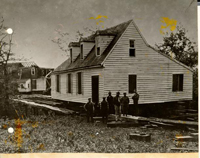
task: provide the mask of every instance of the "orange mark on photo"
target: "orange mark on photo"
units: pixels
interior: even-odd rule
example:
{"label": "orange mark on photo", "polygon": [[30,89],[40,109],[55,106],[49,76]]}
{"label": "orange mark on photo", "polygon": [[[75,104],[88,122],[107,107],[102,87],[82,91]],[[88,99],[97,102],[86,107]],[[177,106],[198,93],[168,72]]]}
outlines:
{"label": "orange mark on photo", "polygon": [[165,34],[163,30],[168,28],[171,30],[169,31],[174,31],[176,29],[177,21],[178,20],[170,19],[167,17],[162,17],[160,21],[165,25],[161,25],[160,29],[160,33],[163,34]]}

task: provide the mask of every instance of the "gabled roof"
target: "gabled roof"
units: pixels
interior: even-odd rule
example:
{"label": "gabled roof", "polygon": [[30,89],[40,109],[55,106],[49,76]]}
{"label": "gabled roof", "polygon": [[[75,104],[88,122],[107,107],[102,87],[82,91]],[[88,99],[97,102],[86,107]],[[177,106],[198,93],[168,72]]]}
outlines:
{"label": "gabled roof", "polygon": [[71,71],[79,69],[89,68],[98,67],[103,67],[103,64],[111,51],[115,46],[117,42],[124,32],[131,22],[133,22],[133,23],[147,46],[148,47],[149,47],[155,51],[166,57],[180,65],[186,68],[191,71],[193,71],[192,69],[180,62],[172,58],[167,55],[162,53],[151,46],[146,42],[146,40],[141,33],[137,26],[134,22],[133,20],[128,20],[130,21],[125,22],[110,28],[104,30],[100,30],[96,31],[96,33],[84,38],[81,38],[79,42],[70,42],[72,43],[76,43],[73,45],[80,46],[80,42],[85,42],[83,41],[89,42],[93,42],[95,41],[95,37],[99,35],[105,35],[114,36],[113,40],[112,40],[108,46],[100,56],[96,56],[95,51],[95,46],[93,46],[93,47],[89,53],[87,55],[84,60],[81,60],[80,57],[80,53],[74,61],[73,63],[70,63],[70,58],[65,61],[59,66],[55,69],[53,73],[59,73]]}
{"label": "gabled roof", "polygon": [[53,71],[61,71],[66,70],[68,66],[69,66],[71,62],[70,58],[69,58],[66,60]]}
{"label": "gabled roof", "polygon": [[87,37],[82,37],[80,38],[80,42],[94,42],[95,40],[95,38],[96,34],[93,34]]}
{"label": "gabled roof", "polygon": [[38,66],[35,62],[31,61],[9,61],[8,64],[20,64],[24,67],[28,67],[37,66],[38,68]]}
{"label": "gabled roof", "polygon": [[83,38],[83,41],[91,41],[96,38],[95,37],[95,36],[100,35],[111,35],[115,36],[111,42],[105,50],[100,56],[96,56],[95,51],[95,45],[87,55],[84,60],[81,60],[80,57],[80,53],[77,57],[74,61],[74,62],[70,64],[70,59],[68,59],[64,62],[58,67],[54,70],[55,73],[58,72],[68,71],[80,68],[93,67],[99,67],[103,66],[101,65],[104,60],[110,51],[116,43],[128,26],[131,22],[133,20],[128,20],[130,21],[125,22],[110,28],[103,30],[98,30],[95,34],[90,36],[87,38]]}
{"label": "gabled roof", "polygon": [[80,43],[78,42],[70,42],[68,46],[71,47],[79,47],[80,45]]}

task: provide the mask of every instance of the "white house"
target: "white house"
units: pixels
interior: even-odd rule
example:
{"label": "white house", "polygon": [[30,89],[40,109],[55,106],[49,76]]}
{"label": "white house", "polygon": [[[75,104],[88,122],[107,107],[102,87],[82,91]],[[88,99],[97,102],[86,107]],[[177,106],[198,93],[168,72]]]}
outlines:
{"label": "white house", "polygon": [[108,92],[111,91],[115,95],[117,91],[124,92],[131,98],[134,89],[136,89],[140,95],[139,104],[170,102],[184,100],[192,100],[193,71],[187,66],[156,50],[148,44],[136,25],[133,20],[129,21],[107,29],[98,31],[94,34],[86,38],[81,38],[79,42],[72,42],[69,44],[70,52],[70,58],[68,59],[55,69],[51,76],[52,88],[52,98],[67,101],[85,103],[90,96],[94,102],[101,101],[103,96],[107,96]]}

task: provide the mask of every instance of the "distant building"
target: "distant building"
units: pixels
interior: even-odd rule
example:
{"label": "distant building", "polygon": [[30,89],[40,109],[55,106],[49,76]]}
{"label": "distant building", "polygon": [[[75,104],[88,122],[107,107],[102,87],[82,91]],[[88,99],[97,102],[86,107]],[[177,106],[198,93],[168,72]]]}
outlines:
{"label": "distant building", "polygon": [[140,95],[139,104],[159,103],[186,100],[192,100],[193,72],[190,68],[174,59],[156,50],[148,44],[133,20],[129,21],[107,29],[98,31],[94,34],[86,38],[81,38],[79,42],[72,42],[69,44],[70,54],[70,58],[68,59],[55,69],[51,76],[52,85],[51,98],[74,102],[86,103],[88,98],[91,97],[93,102],[99,102],[103,96],[107,96],[110,90],[114,96],[119,90],[121,93],[126,92],[131,99],[134,90],[137,90]]}
{"label": "distant building", "polygon": [[53,70],[52,68],[42,68],[36,65],[36,63],[27,61],[18,61],[20,62],[13,61],[12,63],[12,61],[8,63],[8,72],[16,81],[19,85],[19,89],[18,87],[19,92],[25,93],[32,92],[42,92],[51,87],[51,80],[50,75]]}

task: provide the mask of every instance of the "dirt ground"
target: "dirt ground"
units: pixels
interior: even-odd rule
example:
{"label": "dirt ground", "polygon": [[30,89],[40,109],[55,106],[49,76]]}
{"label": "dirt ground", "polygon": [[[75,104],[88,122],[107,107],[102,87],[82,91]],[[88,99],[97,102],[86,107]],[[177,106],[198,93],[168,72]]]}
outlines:
{"label": "dirt ground", "polygon": [[[191,131],[177,130],[169,130],[160,128],[152,129],[141,129],[140,127],[122,128],[109,128],[101,122],[97,124],[93,123],[87,123],[85,117],[79,116],[56,116],[52,117],[40,116],[31,116],[30,118],[23,120],[0,120],[0,139],[0,153],[14,153],[18,152],[23,153],[51,153],[86,152],[109,153],[158,153],[181,152],[195,152],[193,151],[177,151],[169,150],[173,147],[184,147],[192,149],[198,148],[198,142],[191,142],[175,141],[175,136],[179,136],[190,135]],[[151,134],[151,142],[146,142],[134,140],[129,140],[129,133],[144,133]],[[9,133],[8,130],[10,127],[14,129],[14,133]]]}

